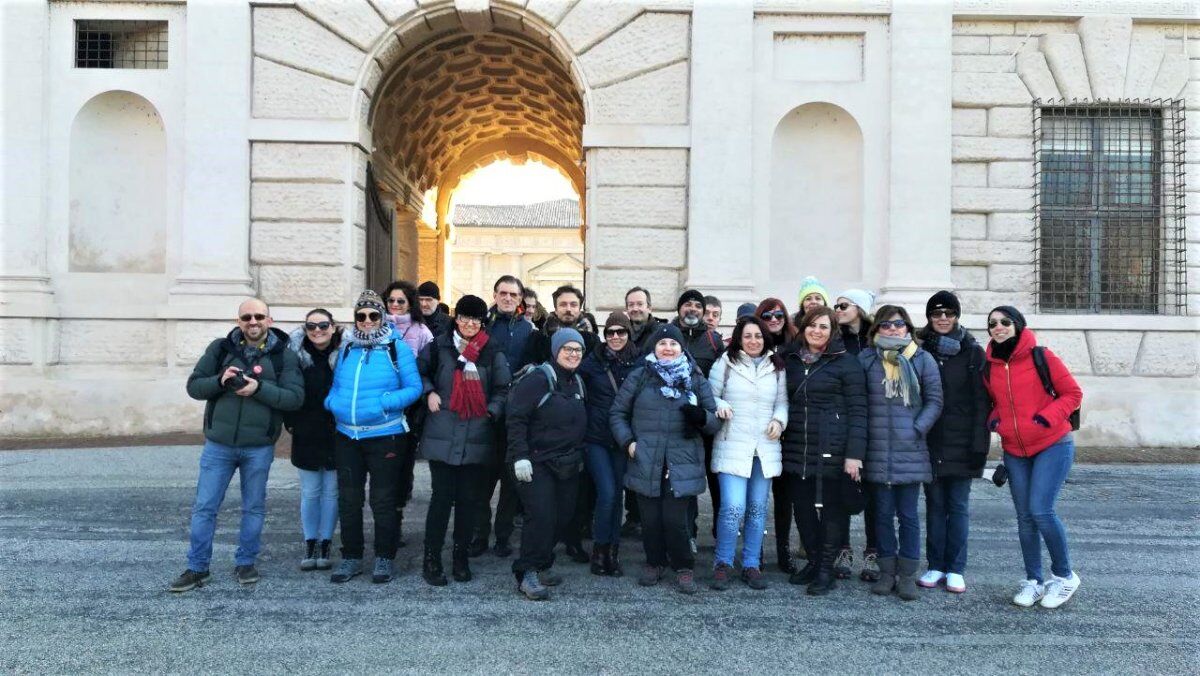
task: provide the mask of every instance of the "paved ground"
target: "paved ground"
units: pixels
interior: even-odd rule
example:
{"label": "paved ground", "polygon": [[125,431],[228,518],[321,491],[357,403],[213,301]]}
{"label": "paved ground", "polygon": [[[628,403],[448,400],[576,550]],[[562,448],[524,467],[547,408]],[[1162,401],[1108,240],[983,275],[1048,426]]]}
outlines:
{"label": "paved ground", "polygon": [[[428,497],[428,474],[421,464],[399,580],[379,587],[360,578],[343,587],[329,584],[324,574],[299,572],[296,472],[286,460],[277,461],[272,475],[261,584],[241,590],[231,577],[238,503],[236,480],[222,512],[211,585],[177,597],[166,592],[167,582],[185,568],[185,533],[196,472],[197,447],[134,448],[0,453],[0,671],[7,673],[126,672],[241,672],[589,673],[785,672],[851,673],[1199,673],[1200,657],[1196,607],[1200,606],[1200,504],[1196,491],[1200,466],[1077,466],[1060,502],[1084,586],[1072,602],[1058,611],[1022,610],[1007,603],[1022,572],[1008,493],[978,481],[974,490],[968,594],[927,591],[914,603],[871,597],[864,584],[854,580],[822,600],[807,597],[778,573],[770,573],[771,590],[756,593],[743,587],[684,598],[667,588],[638,589],[633,579],[593,578],[582,565],[559,564],[567,579],[551,603],[525,603],[514,593],[508,561],[486,555],[473,563],[476,581],[433,590],[420,580],[418,542]],[[635,543],[624,558],[631,572],[641,560]],[[711,562],[711,542],[702,542],[701,565]]]}

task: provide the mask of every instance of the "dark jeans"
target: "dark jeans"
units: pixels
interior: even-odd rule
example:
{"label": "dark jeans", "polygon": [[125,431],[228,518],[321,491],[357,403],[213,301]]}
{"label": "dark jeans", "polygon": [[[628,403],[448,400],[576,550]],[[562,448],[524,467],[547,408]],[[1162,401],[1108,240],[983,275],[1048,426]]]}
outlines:
{"label": "dark jeans", "polygon": [[520,554],[511,567],[519,582],[525,572],[532,570],[539,571],[549,569],[554,561],[553,549],[565,526],[565,522],[570,520],[575,508],[579,479],[578,474],[562,479],[544,463],[534,462],[531,482],[515,482],[525,513],[520,542]]}
{"label": "dark jeans", "polygon": [[479,512],[478,503],[482,501],[488,470],[483,464],[451,465],[437,461],[429,461],[432,491],[425,527],[425,549],[439,554],[443,548],[452,507],[455,513],[455,523],[453,541],[456,547],[468,547],[474,531],[474,521]]}
{"label": "dark jeans", "polygon": [[369,502],[374,521],[374,549],[376,557],[394,559],[398,542],[398,526],[397,509],[402,457],[397,451],[402,435],[353,440],[337,432],[335,436],[335,458],[338,476],[338,503],[343,559],[362,559],[364,548],[363,510],[369,476]]}
{"label": "dark jeans", "polygon": [[690,507],[693,497],[676,497],[672,495],[668,481],[664,479],[661,485],[660,497],[653,498],[638,494],[638,499],[643,531],[642,538],[648,566],[669,567],[676,571],[694,569],[694,558],[690,546]]}
{"label": "dark jeans", "polygon": [[619,544],[622,512],[621,496],[624,477],[627,466],[628,456],[624,451],[589,442],[585,451],[585,461],[593,480],[596,494],[593,525],[593,542],[598,545]]}
{"label": "dark jeans", "polygon": [[821,509],[816,508],[817,478],[812,476],[802,479],[799,475],[785,474],[788,483],[787,493],[792,498],[797,527],[809,563],[822,562],[823,547],[827,544],[835,550],[845,545],[849,519],[840,502],[839,479],[821,479]]}
{"label": "dark jeans", "polygon": [[[920,524],[918,514],[918,505],[921,483],[894,485],[870,484],[869,488],[876,496],[876,518],[878,542],[878,557],[885,558],[920,559]],[[899,522],[899,537],[898,542],[896,526],[897,518]]]}
{"label": "dark jeans", "polygon": [[777,553],[790,548],[790,534],[793,516],[793,501],[789,493],[789,475],[784,474],[771,479],[771,489],[773,500],[774,514],[775,540]]}
{"label": "dark jeans", "polygon": [[509,542],[514,530],[514,521],[517,514],[522,508],[512,470],[512,464],[502,460],[506,454],[507,444],[504,434],[496,433],[496,446],[500,459],[485,466],[487,473],[475,524],[475,539],[487,542],[493,529],[491,499],[499,483],[499,495],[496,506],[494,528],[496,542]]}
{"label": "dark jeans", "polygon": [[967,557],[969,512],[968,504],[972,478],[939,478],[924,487],[926,499],[926,554],[929,569],[949,573],[963,574]]}

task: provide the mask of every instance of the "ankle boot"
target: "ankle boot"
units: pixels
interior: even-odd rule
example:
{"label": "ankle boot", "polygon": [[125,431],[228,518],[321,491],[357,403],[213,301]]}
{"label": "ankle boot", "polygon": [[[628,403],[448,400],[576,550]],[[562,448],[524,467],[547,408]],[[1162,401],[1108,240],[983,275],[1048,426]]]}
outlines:
{"label": "ankle boot", "polygon": [[901,558],[897,562],[896,589],[899,596],[904,600],[909,601],[919,599],[919,591],[916,584],[916,575],[919,564],[918,560]]}
{"label": "ankle boot", "polygon": [[605,562],[609,557],[608,553],[609,545],[601,544],[593,544],[590,560],[590,572],[594,575],[608,575],[607,567]]}
{"label": "ankle boot", "polygon": [[466,546],[455,545],[452,552],[452,575],[453,579],[459,582],[467,582],[471,580],[473,576],[469,567],[469,552]]}
{"label": "ankle boot", "polygon": [[309,539],[305,541],[306,548],[306,552],[301,562],[300,567],[301,571],[310,571],[316,569],[316,562],[317,540],[313,539]]}
{"label": "ankle boot", "polygon": [[608,575],[615,577],[623,577],[623,570],[619,558],[619,544],[612,544],[609,548],[608,555],[605,562],[605,566]]}
{"label": "ankle boot", "polygon": [[896,557],[890,557],[884,558],[880,556],[877,560],[880,573],[878,579],[871,587],[871,593],[879,595],[889,595],[896,584]]}
{"label": "ankle boot", "polygon": [[318,544],[318,551],[315,563],[317,570],[330,570],[332,567],[332,562],[330,556],[331,540],[320,540]]}
{"label": "ankle boot", "polygon": [[426,548],[424,555],[422,576],[427,583],[433,586],[445,586],[449,583],[445,577],[440,552],[436,552],[430,548]]}
{"label": "ankle boot", "polygon": [[806,594],[820,596],[826,595],[836,587],[837,575],[834,565],[841,549],[827,544],[822,547],[819,565],[814,581],[806,587]]}
{"label": "ankle boot", "polygon": [[780,571],[787,574],[791,575],[797,572],[788,542],[777,542],[777,564]]}

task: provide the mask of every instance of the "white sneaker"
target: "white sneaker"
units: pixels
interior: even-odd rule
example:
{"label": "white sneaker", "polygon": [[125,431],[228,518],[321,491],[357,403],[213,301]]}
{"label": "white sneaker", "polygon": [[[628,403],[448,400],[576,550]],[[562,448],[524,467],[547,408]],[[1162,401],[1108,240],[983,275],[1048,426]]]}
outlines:
{"label": "white sneaker", "polygon": [[941,571],[930,569],[917,580],[917,585],[924,588],[936,588],[940,582],[946,578],[946,574]]}
{"label": "white sneaker", "polygon": [[945,580],[945,585],[946,591],[953,593],[962,593],[966,591],[965,580],[961,574],[951,573],[947,573]]}
{"label": "white sneaker", "polygon": [[1071,577],[1067,578],[1052,576],[1051,580],[1045,585],[1045,593],[1041,601],[1041,606],[1050,609],[1057,608],[1069,601],[1080,585],[1081,580],[1076,573],[1072,572]]}
{"label": "white sneaker", "polygon": [[1035,580],[1030,579],[1022,581],[1022,585],[1017,594],[1013,597],[1012,602],[1019,606],[1028,608],[1032,606],[1044,597],[1044,586]]}

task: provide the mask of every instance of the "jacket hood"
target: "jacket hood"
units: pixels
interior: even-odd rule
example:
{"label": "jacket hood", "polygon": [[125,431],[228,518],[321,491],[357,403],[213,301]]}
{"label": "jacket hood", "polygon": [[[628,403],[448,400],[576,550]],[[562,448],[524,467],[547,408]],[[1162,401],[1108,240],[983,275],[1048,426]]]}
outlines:
{"label": "jacket hood", "polygon": [[[311,366],[313,362],[311,353],[302,347],[305,336],[305,331],[303,325],[293,330],[289,335],[287,348],[297,354],[301,369],[305,369]],[[334,334],[331,340],[331,345],[335,347],[340,347],[340,340],[343,336],[343,329],[339,328]],[[329,361],[331,368],[336,361],[337,349],[330,350]]]}

